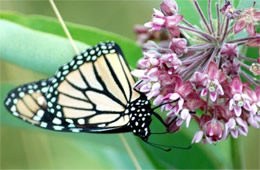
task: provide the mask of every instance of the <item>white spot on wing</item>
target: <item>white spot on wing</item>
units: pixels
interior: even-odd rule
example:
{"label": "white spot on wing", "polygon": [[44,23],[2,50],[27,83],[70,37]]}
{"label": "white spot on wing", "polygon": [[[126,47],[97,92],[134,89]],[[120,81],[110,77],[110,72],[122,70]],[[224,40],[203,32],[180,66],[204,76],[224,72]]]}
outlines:
{"label": "white spot on wing", "polygon": [[61,126],[53,126],[53,129],[56,130],[61,130],[65,127]]}
{"label": "white spot on wing", "polygon": [[44,128],[48,127],[47,126],[47,123],[45,122],[41,122],[40,126]]}
{"label": "white spot on wing", "polygon": [[41,117],[40,117],[36,115],[36,116],[33,117],[33,120],[38,121],[42,120],[41,119]]}
{"label": "white spot on wing", "polygon": [[61,124],[61,120],[57,118],[54,118],[52,122],[55,124]]}
{"label": "white spot on wing", "polygon": [[78,123],[82,125],[85,124],[85,120],[83,119],[78,119]]}
{"label": "white spot on wing", "polygon": [[71,119],[66,119],[66,122],[71,123],[73,123],[73,120]]}
{"label": "white spot on wing", "polygon": [[42,110],[38,110],[37,112],[37,116],[42,117],[44,115],[44,111]]}
{"label": "white spot on wing", "polygon": [[105,127],[107,125],[103,124],[99,124],[98,127]]}
{"label": "white spot on wing", "polygon": [[24,92],[20,92],[19,95],[21,97],[22,97],[26,94]]}

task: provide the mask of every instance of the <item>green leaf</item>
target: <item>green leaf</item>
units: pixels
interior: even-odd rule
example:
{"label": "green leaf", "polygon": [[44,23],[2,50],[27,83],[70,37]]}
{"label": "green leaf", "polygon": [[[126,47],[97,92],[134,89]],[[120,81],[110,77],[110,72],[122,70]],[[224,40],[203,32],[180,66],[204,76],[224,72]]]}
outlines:
{"label": "green leaf", "polygon": [[[131,66],[135,66],[138,59],[142,57],[141,47],[137,46],[134,42],[124,37],[92,27],[79,25],[65,22],[74,40],[77,40],[83,43],[93,46],[100,42],[105,41],[115,41],[122,48],[128,62]],[[11,13],[0,13],[0,19],[8,20],[32,29],[34,30],[57,35],[67,38],[62,28],[60,23],[55,19],[48,17],[39,16],[35,15],[27,16],[21,14]],[[60,48],[60,45],[55,47]],[[62,62],[59,64],[63,64]]]}
{"label": "green leaf", "polygon": [[[70,43],[67,39],[53,34],[45,33],[33,30],[11,22],[6,20],[0,20],[1,29],[0,30],[0,57],[8,61],[29,69],[40,72],[48,74],[54,74],[58,67],[64,63],[68,62],[75,54]],[[76,41],[77,46],[81,51],[85,50],[88,46],[86,44]]]}

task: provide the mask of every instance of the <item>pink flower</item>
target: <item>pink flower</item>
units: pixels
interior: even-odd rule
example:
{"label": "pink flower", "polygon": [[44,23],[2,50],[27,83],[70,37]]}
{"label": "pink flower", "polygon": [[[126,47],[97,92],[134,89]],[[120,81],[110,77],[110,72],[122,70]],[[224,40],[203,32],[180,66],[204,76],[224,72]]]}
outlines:
{"label": "pink flower", "polygon": [[[252,126],[256,128],[260,128],[259,124],[260,120],[260,115],[256,115],[250,114],[247,121],[248,121],[248,123]],[[260,107],[260,105],[257,106]]]}
{"label": "pink flower", "polygon": [[162,12],[156,9],[154,9],[154,13],[153,16],[152,21],[145,24],[144,26],[148,28],[149,28],[154,31],[158,31],[162,29],[161,28],[165,26],[165,18]]}
{"label": "pink flower", "polygon": [[135,34],[136,32],[137,36],[138,41],[137,39],[137,44],[142,45],[148,40],[151,39],[151,34],[149,33],[147,28],[142,25],[135,25],[134,28]]}
{"label": "pink flower", "polygon": [[178,23],[182,21],[183,17],[184,16],[175,14],[177,15],[168,16],[164,16],[164,14],[160,11],[156,9],[154,9],[154,13],[153,16],[152,21],[145,24],[145,27],[149,28],[153,31],[158,31],[162,29],[163,27],[168,28],[172,28],[176,29],[178,24]]}
{"label": "pink flower", "polygon": [[238,75],[238,74],[240,70],[240,66],[239,62],[235,59],[232,60],[228,61],[226,61],[222,66],[223,72],[227,75],[233,77],[234,75]]}
{"label": "pink flower", "polygon": [[185,104],[184,104],[186,108],[188,108],[190,111],[195,112],[195,110],[203,107],[207,104],[206,103],[203,99],[202,101],[201,97],[195,92],[193,91],[185,98],[186,100]]}
{"label": "pink flower", "polygon": [[237,138],[239,134],[240,135],[247,136],[248,130],[248,126],[246,122],[247,121],[245,121],[239,117],[235,118],[233,118],[229,119],[227,123],[225,123],[225,128],[224,137],[222,138],[227,138],[229,133],[235,138]]}
{"label": "pink flower", "polygon": [[178,8],[177,2],[176,4],[175,0],[165,0],[160,4],[160,8],[162,12],[165,16],[170,16],[175,14],[178,13],[179,9]]}
{"label": "pink flower", "polygon": [[169,31],[171,38],[181,37],[180,36],[180,31],[178,27],[177,26],[173,26],[167,30]]}
{"label": "pink flower", "polygon": [[195,119],[199,125],[201,130],[197,131],[194,136],[192,140],[192,143],[199,143],[203,138],[203,143],[206,143],[204,136],[205,134],[203,130],[204,125],[212,119],[212,117],[208,115],[204,114],[200,117],[200,118],[195,115],[194,116]]}
{"label": "pink flower", "polygon": [[219,121],[213,118],[213,119],[209,121],[204,125],[204,129],[207,141],[210,143],[216,143],[218,141],[222,139],[224,131],[224,125]]}
{"label": "pink flower", "polygon": [[[181,15],[178,14],[179,10],[177,4],[174,0],[164,0],[160,5],[161,11],[154,9],[154,13],[151,21],[145,24],[146,28],[141,27],[136,30],[143,49],[143,58],[138,61],[138,68],[131,73],[142,81],[137,88],[146,95],[148,99],[153,99],[153,104],[159,106],[162,112],[167,111],[166,121],[168,132],[177,132],[185,124],[188,129],[190,122],[195,120],[200,129],[195,134],[191,143],[196,143],[200,142],[213,144],[220,140],[224,140],[229,136],[236,138],[240,135],[247,135],[248,131],[248,124],[256,128],[260,128],[260,87],[255,87],[260,83],[256,76],[260,74],[260,56],[256,59],[251,56],[244,56],[239,49],[246,46],[259,48],[260,55],[260,40],[257,33],[255,33],[255,26],[260,20],[260,10],[254,8],[255,4],[251,8],[243,10],[236,10],[229,1],[226,0],[223,7],[219,10],[219,6],[220,2],[216,2],[217,15],[212,15],[213,1],[208,1],[207,8],[207,15],[202,12],[198,0],[193,0],[194,6],[197,10],[203,27],[198,28]],[[247,30],[248,34],[237,37],[232,34],[240,32],[243,28]],[[248,82],[242,83],[240,77]]]}
{"label": "pink flower", "polygon": [[239,117],[240,116],[242,112],[242,108],[243,108],[249,111],[251,110],[250,103],[250,99],[247,94],[243,93],[243,85],[239,76],[235,76],[232,80],[230,87],[231,87],[231,91],[232,97],[230,101],[229,102],[229,109],[230,111],[234,110],[235,114]]}
{"label": "pink flower", "polygon": [[235,10],[233,6],[230,1],[226,1],[225,5],[220,9],[220,12],[225,15],[230,19],[232,19],[236,18],[240,15],[241,11],[239,10]]}
{"label": "pink flower", "polygon": [[186,39],[182,38],[173,38],[171,41],[170,45],[170,49],[175,53],[178,55],[182,55],[187,52],[187,43]]}
{"label": "pink flower", "polygon": [[238,49],[236,44],[226,43],[222,46],[221,50],[221,54],[224,58],[228,60],[232,60],[238,56]]}
{"label": "pink flower", "polygon": [[253,126],[256,128],[259,128],[259,126],[258,122],[260,122],[260,86],[256,87],[255,91],[254,91],[250,88],[246,86],[245,88],[244,86],[243,92],[249,96],[251,100],[251,109],[250,114],[248,118],[248,122]]}
{"label": "pink flower", "polygon": [[144,51],[144,56],[140,61],[139,59],[138,65],[139,69],[135,69],[132,73],[134,76],[139,78],[143,80],[141,84],[139,84],[138,88],[139,88],[141,92],[146,93],[148,99],[156,98],[156,103],[160,102],[159,98],[157,98],[160,94],[164,96],[172,92],[173,92],[175,84],[174,75],[175,75],[175,71],[182,63],[174,53],[168,53],[162,54],[155,50],[149,50],[145,52]]}
{"label": "pink flower", "polygon": [[[207,74],[196,72],[192,79],[192,82],[202,85],[203,86],[204,84],[204,87],[201,92],[201,96],[206,96],[209,92],[210,98],[210,99],[215,102],[219,94],[220,95],[224,95],[224,92],[222,87],[220,83],[224,81],[226,78],[225,74],[220,70],[218,68],[215,62],[211,61],[208,67]],[[208,77],[203,79],[205,81],[203,82],[198,82],[202,80],[196,78],[198,78],[199,77]],[[201,76],[198,75],[200,74]]]}
{"label": "pink flower", "polygon": [[177,54],[172,53],[168,53],[166,54],[165,54],[161,56],[161,60],[166,64],[168,68],[174,68],[176,70],[180,65],[181,67],[182,63],[180,59],[175,55]]}
{"label": "pink flower", "polygon": [[193,84],[198,88],[205,88],[203,87],[207,86],[208,79],[208,75],[200,72],[195,72],[192,78],[191,79],[192,84]]}
{"label": "pink flower", "polygon": [[181,22],[183,20],[183,16],[181,15],[174,15],[172,16],[166,16],[165,19],[165,27],[170,29],[177,26],[179,22]]}
{"label": "pink flower", "polygon": [[167,110],[171,112],[167,115],[171,116],[174,114],[178,114],[180,110],[184,109],[183,108],[184,100],[193,90],[193,88],[190,82],[183,82],[181,78],[178,76],[174,76],[174,84],[173,91],[172,93],[168,93],[164,98],[164,101],[169,102],[175,101],[178,103],[170,103],[163,106],[163,110]]}
{"label": "pink flower", "polygon": [[215,106],[217,117],[220,120],[224,120],[222,121],[226,122],[231,118],[235,118],[236,116],[234,112],[235,111],[231,111],[229,110],[228,101],[227,103],[216,105]]}
{"label": "pink flower", "polygon": [[147,97],[149,101],[150,99],[157,96],[158,94],[159,96],[161,86],[159,82],[157,82],[152,85],[149,93],[147,93]]}
{"label": "pink flower", "polygon": [[175,132],[179,130],[182,124],[186,121],[186,127],[188,128],[192,117],[189,110],[185,108],[183,109],[179,112],[179,114],[172,115],[168,114],[167,116],[166,123],[169,124],[168,131],[171,132]]}
{"label": "pink flower", "polygon": [[241,31],[245,28],[246,28],[249,35],[254,36],[255,34],[255,29],[254,25],[258,23],[260,20],[260,11],[256,11],[256,9],[252,7],[251,8],[244,10],[241,14],[238,21],[235,23],[234,28],[233,27],[235,33],[237,33]]}

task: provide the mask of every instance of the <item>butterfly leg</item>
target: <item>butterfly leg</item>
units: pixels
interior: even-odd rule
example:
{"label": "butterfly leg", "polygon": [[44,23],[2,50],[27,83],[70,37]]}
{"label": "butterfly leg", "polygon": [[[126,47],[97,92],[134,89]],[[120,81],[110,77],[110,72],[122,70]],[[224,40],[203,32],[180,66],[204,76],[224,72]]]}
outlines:
{"label": "butterfly leg", "polygon": [[164,128],[168,128],[170,124],[166,124],[161,116],[157,113],[153,112],[153,115],[166,127]]}

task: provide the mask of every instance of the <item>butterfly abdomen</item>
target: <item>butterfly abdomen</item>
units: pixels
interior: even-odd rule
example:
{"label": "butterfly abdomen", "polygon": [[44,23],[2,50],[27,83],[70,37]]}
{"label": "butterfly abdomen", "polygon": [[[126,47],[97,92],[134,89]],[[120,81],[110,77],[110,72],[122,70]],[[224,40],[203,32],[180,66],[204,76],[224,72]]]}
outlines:
{"label": "butterfly abdomen", "polygon": [[128,124],[128,126],[132,129],[133,133],[141,138],[146,141],[148,138],[150,134],[150,130],[149,127],[152,120],[151,117],[151,106],[149,101],[148,101],[145,96],[144,98],[140,98],[133,102],[127,105],[127,108],[125,112],[129,113],[130,120]]}

